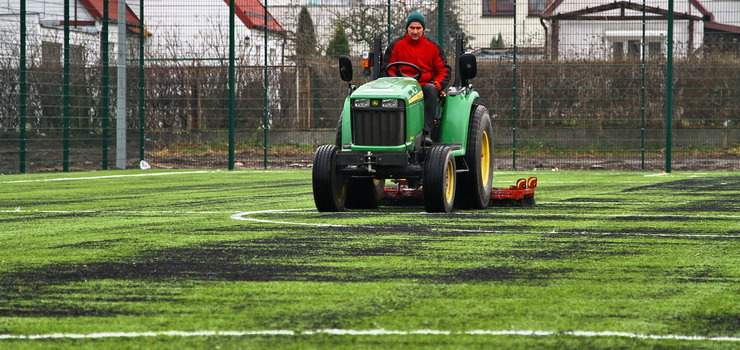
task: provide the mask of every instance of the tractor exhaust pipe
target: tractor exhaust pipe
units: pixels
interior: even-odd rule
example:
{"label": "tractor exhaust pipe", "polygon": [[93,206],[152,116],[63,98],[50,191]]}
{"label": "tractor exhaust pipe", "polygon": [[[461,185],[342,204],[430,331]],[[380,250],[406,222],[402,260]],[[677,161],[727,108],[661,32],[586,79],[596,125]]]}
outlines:
{"label": "tractor exhaust pipe", "polygon": [[455,42],[454,56],[455,60],[455,78],[453,83],[453,87],[454,86],[460,87],[460,69],[459,60],[460,56],[465,52],[463,52],[464,44],[464,39],[460,33],[456,33]]}

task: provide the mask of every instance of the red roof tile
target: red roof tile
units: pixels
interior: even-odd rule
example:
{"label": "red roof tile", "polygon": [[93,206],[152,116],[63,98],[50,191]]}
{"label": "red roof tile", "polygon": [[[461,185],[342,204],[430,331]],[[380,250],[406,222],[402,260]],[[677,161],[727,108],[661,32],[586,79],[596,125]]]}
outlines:
{"label": "red roof tile", "polygon": [[[96,20],[100,20],[103,18],[104,8],[104,0],[80,0],[80,2],[86,9]],[[140,33],[140,29],[141,21],[130,8],[126,5],[126,21],[129,30],[136,33]],[[108,0],[109,6],[108,13],[109,19],[116,22],[118,18],[118,0]],[[148,32],[146,34],[151,35]]]}
{"label": "red roof tile", "polygon": [[[236,15],[248,28],[252,29],[256,27],[265,27],[265,20],[264,16],[265,10],[265,6],[258,0],[235,0],[235,7]],[[267,10],[267,29],[272,31],[283,32],[283,28],[271,14]],[[229,0],[223,0],[227,5],[231,5]]]}

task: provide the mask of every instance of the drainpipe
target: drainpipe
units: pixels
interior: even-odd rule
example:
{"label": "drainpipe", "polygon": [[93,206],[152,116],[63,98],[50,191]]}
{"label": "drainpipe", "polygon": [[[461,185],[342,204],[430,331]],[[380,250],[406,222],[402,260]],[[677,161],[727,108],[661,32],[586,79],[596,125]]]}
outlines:
{"label": "drainpipe", "polygon": [[540,16],[540,23],[542,26],[545,32],[544,52],[543,53],[545,58],[549,57],[548,56],[548,45],[549,37],[548,30],[547,26],[544,21],[544,18]]}

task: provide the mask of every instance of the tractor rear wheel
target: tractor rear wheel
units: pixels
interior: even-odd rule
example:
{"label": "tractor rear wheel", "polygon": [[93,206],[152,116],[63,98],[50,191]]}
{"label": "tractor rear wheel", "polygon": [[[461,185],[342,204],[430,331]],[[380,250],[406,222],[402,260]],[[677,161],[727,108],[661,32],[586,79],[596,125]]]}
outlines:
{"label": "tractor rear wheel", "polygon": [[454,156],[450,147],[446,145],[438,144],[432,146],[427,155],[423,168],[423,182],[422,184],[424,205],[427,212],[444,212],[448,213],[452,211],[455,198],[456,182],[456,165]]}
{"label": "tractor rear wheel", "polygon": [[314,200],[318,211],[323,212],[337,212],[344,211],[347,194],[347,185],[344,181],[343,177],[339,172],[336,166],[336,155],[338,151],[338,147],[334,145],[323,145],[317,149],[314,157],[312,173],[312,180]]}
{"label": "tractor rear wheel", "polygon": [[484,106],[478,105],[474,105],[469,125],[467,142],[465,160],[469,167],[469,171],[465,174],[461,174],[461,181],[458,182],[460,191],[459,206],[465,208],[482,209],[487,207],[489,202],[493,180],[493,130],[488,111]]}
{"label": "tractor rear wheel", "polygon": [[374,209],[378,207],[384,190],[385,182],[383,179],[364,178],[354,178],[349,181],[347,189],[347,199],[345,204],[346,208],[353,209]]}

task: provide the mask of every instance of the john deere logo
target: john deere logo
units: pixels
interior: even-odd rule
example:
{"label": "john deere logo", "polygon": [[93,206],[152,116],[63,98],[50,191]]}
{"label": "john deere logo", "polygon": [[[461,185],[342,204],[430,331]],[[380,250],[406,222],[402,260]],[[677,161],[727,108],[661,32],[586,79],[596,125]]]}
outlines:
{"label": "john deere logo", "polygon": [[373,107],[378,107],[380,103],[380,101],[378,100],[372,100],[372,102],[371,102]]}

